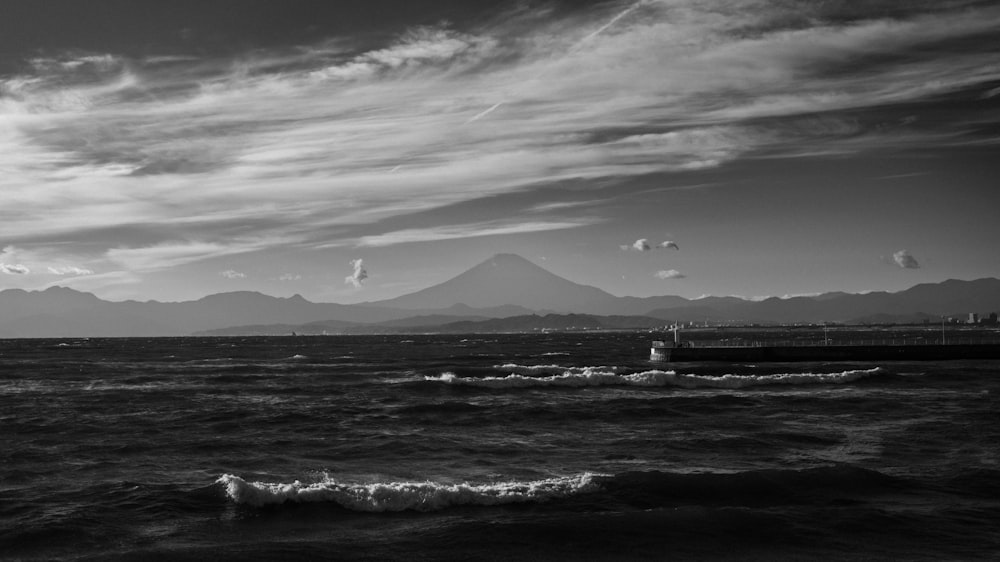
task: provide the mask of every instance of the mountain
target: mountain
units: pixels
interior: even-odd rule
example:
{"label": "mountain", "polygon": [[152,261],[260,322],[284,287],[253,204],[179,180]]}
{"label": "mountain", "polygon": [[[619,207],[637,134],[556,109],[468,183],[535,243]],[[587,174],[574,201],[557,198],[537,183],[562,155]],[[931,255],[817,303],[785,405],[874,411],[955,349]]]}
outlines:
{"label": "mountain", "polygon": [[330,331],[348,325],[404,320],[417,314],[430,315],[442,314],[449,321],[511,316],[533,312],[516,306],[495,307],[482,310],[460,304],[442,311],[436,310],[419,311],[370,306],[311,302],[298,295],[287,298],[274,297],[255,292],[235,292],[210,295],[198,300],[182,302],[134,301],[112,302],[103,300],[92,294],[61,287],[53,287],[40,292],[15,289],[0,291],[0,338],[27,337],[73,337],[182,336],[234,326],[257,326],[269,333],[288,333],[296,326],[316,322],[327,322]]}
{"label": "mountain", "polygon": [[677,296],[633,297],[617,297],[598,288],[579,284],[556,275],[515,254],[498,254],[450,280],[426,289],[392,299],[367,304],[404,309],[441,309],[461,303],[480,308],[513,305],[539,312],[576,313],[596,315],[646,315],[671,321],[725,321],[755,323],[844,322],[877,314],[909,315],[924,314],[949,315],[1000,310],[1000,279],[984,279],[973,281],[950,280],[937,284],[922,284],[898,293],[852,294],[837,292],[805,297],[771,298],[758,302],[732,297],[713,297],[691,300]]}
{"label": "mountain", "polygon": [[692,310],[681,307],[663,308],[649,311],[647,315],[667,320],[693,321],[716,320],[751,323],[816,323],[827,322],[858,323],[872,320],[881,315],[903,319],[946,316],[963,317],[970,312],[1000,311],[1000,280],[991,277],[972,281],[952,280],[930,284],[921,284],[897,293],[877,292],[863,294],[829,293],[814,297],[772,298],[758,302],[738,300],[729,300],[709,302],[705,298],[692,302],[699,303],[699,310]]}
{"label": "mountain", "polygon": [[511,305],[494,306],[477,308],[471,307],[463,303],[459,303],[446,308],[438,310],[438,315],[463,316],[469,317],[478,316],[490,318],[502,318],[530,314],[535,311],[521,306]]}
{"label": "mountain", "polygon": [[32,315],[60,314],[70,311],[89,308],[104,302],[93,294],[85,293],[62,287],[51,287],[42,291],[27,291],[20,289],[11,289],[0,291],[0,319],[9,319]]}
{"label": "mountain", "polygon": [[691,301],[678,296],[618,297],[595,287],[579,284],[554,274],[520,256],[513,254],[498,254],[463,273],[443,283],[396,298],[366,304],[404,309],[434,309],[452,306],[456,303],[468,304],[480,309],[513,305],[522,309],[521,315],[527,312],[577,313],[608,316],[617,315],[643,315],[654,309],[691,305]]}
{"label": "mountain", "polygon": [[372,325],[331,320],[304,324],[284,324],[280,323],[239,326],[196,331],[189,335],[201,337],[226,336],[274,336],[344,334],[349,333],[373,333],[365,328]]}
{"label": "mountain", "polygon": [[[757,302],[731,297],[712,297],[690,300],[678,296],[618,297],[594,287],[573,283],[513,254],[498,254],[444,283],[392,299],[355,305],[311,302],[298,295],[283,299],[254,292],[235,292],[210,295],[196,301],[176,302],[107,302],[91,294],[57,286],[41,291],[0,290],[0,338],[39,337],[181,336],[196,333],[231,333],[231,328],[264,334],[309,333],[386,333],[433,328],[442,331],[503,331],[569,327],[609,329],[679,321],[749,323],[802,323],[917,320],[1000,311],[1000,280],[990,278],[971,281],[954,280],[922,284],[897,293],[879,292],[863,294],[829,293],[812,297],[772,298]],[[546,318],[533,315],[555,312],[562,316]],[[506,323],[494,320],[516,318]]]}
{"label": "mountain", "polygon": [[195,335],[220,336],[289,335],[348,334],[440,333],[479,333],[524,332],[550,330],[627,330],[661,328],[665,325],[660,319],[643,316],[603,316],[579,314],[550,314],[542,315],[533,314],[498,318],[463,318],[438,315],[426,315],[375,324],[332,324],[327,321],[294,326],[282,324],[239,326],[196,333]]}
{"label": "mountain", "polygon": [[548,330],[603,330],[646,329],[663,327],[663,322],[657,319],[643,316],[602,316],[583,314],[548,314],[543,316],[537,315],[530,315],[475,321],[467,320],[449,323],[438,327],[435,331],[455,333],[522,332]]}
{"label": "mountain", "polygon": [[595,287],[578,284],[556,275],[519,256],[512,254],[498,254],[444,283],[392,299],[375,302],[370,305],[414,310],[447,308],[459,302],[478,308],[513,305],[537,311],[580,312],[592,312],[615,309],[619,298]]}

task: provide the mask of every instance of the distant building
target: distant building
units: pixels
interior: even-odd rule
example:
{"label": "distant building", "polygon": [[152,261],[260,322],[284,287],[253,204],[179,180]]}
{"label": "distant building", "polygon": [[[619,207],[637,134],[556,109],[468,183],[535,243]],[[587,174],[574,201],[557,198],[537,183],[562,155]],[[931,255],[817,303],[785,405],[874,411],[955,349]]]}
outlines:
{"label": "distant building", "polygon": [[969,313],[968,318],[968,324],[978,324],[979,322],[979,315],[980,314],[972,312],[974,313]]}
{"label": "distant building", "polygon": [[989,314],[988,320],[989,324],[995,325],[998,324],[998,315],[995,311]]}

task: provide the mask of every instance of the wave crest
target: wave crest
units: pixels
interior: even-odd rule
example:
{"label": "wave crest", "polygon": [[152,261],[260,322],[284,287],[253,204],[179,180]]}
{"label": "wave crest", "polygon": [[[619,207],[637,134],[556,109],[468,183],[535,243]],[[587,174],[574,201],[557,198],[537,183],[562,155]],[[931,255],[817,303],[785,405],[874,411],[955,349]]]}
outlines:
{"label": "wave crest", "polygon": [[584,367],[562,366],[555,364],[531,365],[524,365],[512,363],[508,363],[500,365],[494,365],[492,368],[514,374],[529,374],[533,375],[544,374],[564,374],[568,373],[583,374],[587,372],[597,371],[615,373],[619,372],[622,368],[615,366],[590,366]]}
{"label": "wave crest", "polygon": [[785,384],[795,385],[808,384],[841,384],[861,379],[879,373],[882,368],[851,370],[835,373],[792,373],[761,375],[745,375],[729,374],[718,376],[711,376],[691,374],[679,374],[674,371],[653,370],[630,374],[621,374],[600,370],[600,367],[567,369],[560,374],[545,376],[528,376],[516,372],[503,377],[462,377],[448,371],[436,377],[426,376],[425,380],[450,384],[489,388],[575,387],[600,386],[678,387],[687,388],[715,388],[736,389],[762,385]]}
{"label": "wave crest", "polygon": [[398,482],[363,484],[339,483],[331,479],[309,484],[298,481],[287,483],[248,482],[235,475],[225,474],[216,481],[224,486],[228,497],[237,503],[258,506],[295,502],[334,502],[347,509],[366,512],[415,511],[433,511],[451,506],[472,505],[495,505],[545,501],[593,491],[599,488],[599,481],[603,476],[587,472],[581,475],[526,482],[513,481],[479,485],[467,484],[445,484],[430,482]]}

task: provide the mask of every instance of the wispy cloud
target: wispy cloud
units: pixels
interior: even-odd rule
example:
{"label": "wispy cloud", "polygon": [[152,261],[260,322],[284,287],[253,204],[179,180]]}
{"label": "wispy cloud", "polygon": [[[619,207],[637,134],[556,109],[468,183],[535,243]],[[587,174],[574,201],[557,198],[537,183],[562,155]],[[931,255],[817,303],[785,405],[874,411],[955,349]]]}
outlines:
{"label": "wispy cloud", "polygon": [[37,274],[65,276],[85,276],[95,274],[92,269],[75,265],[69,265],[69,263],[82,261],[81,256],[70,254],[60,251],[60,248],[27,248],[10,245],[0,248],[0,263],[6,264],[4,272],[10,274],[27,275],[33,272]]}
{"label": "wispy cloud", "polygon": [[578,219],[572,220],[537,222],[521,222],[503,221],[400,230],[377,235],[365,236],[356,241],[358,246],[376,247],[407,243],[435,241],[487,236],[519,234],[575,228],[595,223],[594,219]]}
{"label": "wispy cloud", "polygon": [[106,254],[109,259],[120,266],[132,271],[153,271],[177,266],[212,257],[227,255],[227,249],[224,245],[216,243],[188,242],[175,242],[135,248],[115,248],[108,250]]}
{"label": "wispy cloud", "polygon": [[679,271],[675,269],[671,269],[669,270],[662,270],[658,271],[653,275],[657,278],[662,280],[677,279],[685,278],[686,276]]}
{"label": "wispy cloud", "polygon": [[226,270],[219,273],[220,276],[230,279],[244,279],[248,276],[245,273],[230,269],[231,270]]}
{"label": "wispy cloud", "polygon": [[[600,6],[555,20],[557,12],[461,30],[443,26],[414,28],[372,49],[349,47],[333,53],[319,48],[247,53],[237,61],[216,59],[129,60],[115,53],[74,54],[35,60],[22,75],[0,77],[0,186],[8,212],[0,211],[0,238],[18,243],[96,244],[97,232],[142,229],[145,242],[102,236],[99,251],[110,269],[142,273],[240,253],[288,247],[372,246],[572,228],[601,220],[536,220],[499,217],[477,225],[451,224],[361,236],[377,221],[501,194],[528,191],[559,182],[629,177],[717,167],[741,158],[871,151],[899,147],[970,142],[972,126],[954,122],[869,122],[863,112],[933,99],[958,91],[980,88],[982,97],[994,96],[1000,75],[993,51],[976,47],[975,39],[1000,33],[1000,7],[964,2],[921,2],[889,11],[879,4],[645,0]],[[556,203],[538,212],[560,211]]]}
{"label": "wispy cloud", "polygon": [[49,273],[62,276],[74,276],[91,275],[95,272],[89,269],[75,266],[49,266],[47,269]]}
{"label": "wispy cloud", "polygon": [[110,262],[126,270],[140,272],[162,270],[208,259],[255,251],[268,247],[271,241],[261,238],[234,238],[221,242],[185,241],[169,241],[149,246],[112,248],[105,252],[105,258]]}
{"label": "wispy cloud", "polygon": [[923,176],[928,174],[928,172],[913,172],[911,173],[894,174],[882,176],[878,179],[903,179]]}
{"label": "wispy cloud", "polygon": [[529,208],[528,211],[536,213],[546,213],[554,211],[562,211],[575,208],[591,206],[600,204],[603,200],[582,200],[580,201],[564,201],[538,204]]}

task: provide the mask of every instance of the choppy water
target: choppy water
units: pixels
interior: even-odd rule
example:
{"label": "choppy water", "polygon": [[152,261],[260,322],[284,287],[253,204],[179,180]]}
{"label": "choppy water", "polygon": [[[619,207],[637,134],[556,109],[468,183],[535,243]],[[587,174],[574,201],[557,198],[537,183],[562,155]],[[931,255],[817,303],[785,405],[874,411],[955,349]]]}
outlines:
{"label": "choppy water", "polygon": [[0,340],[0,559],[607,559],[995,559],[1000,553],[1000,361],[669,366],[648,363],[648,333],[469,336],[401,336],[59,340]]}

